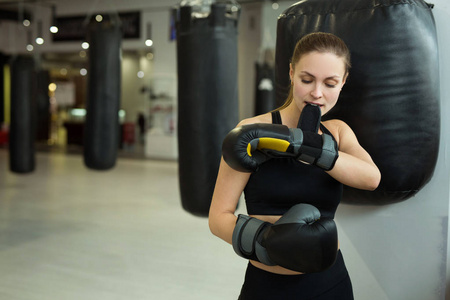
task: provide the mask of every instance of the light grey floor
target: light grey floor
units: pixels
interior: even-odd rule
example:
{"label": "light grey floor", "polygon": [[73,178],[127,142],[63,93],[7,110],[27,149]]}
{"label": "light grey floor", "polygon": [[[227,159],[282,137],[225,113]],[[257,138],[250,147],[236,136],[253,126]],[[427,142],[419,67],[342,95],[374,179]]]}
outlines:
{"label": "light grey floor", "polygon": [[176,162],[144,160],[120,158],[115,169],[108,171],[95,171],[85,168],[81,155],[69,155],[62,153],[38,153],[35,172],[25,175],[14,174],[9,171],[7,150],[0,148],[0,300],[21,300],[140,299],[237,299],[245,271],[246,262],[234,254],[231,246],[210,234],[206,218],[193,217],[181,208],[179,193]]}

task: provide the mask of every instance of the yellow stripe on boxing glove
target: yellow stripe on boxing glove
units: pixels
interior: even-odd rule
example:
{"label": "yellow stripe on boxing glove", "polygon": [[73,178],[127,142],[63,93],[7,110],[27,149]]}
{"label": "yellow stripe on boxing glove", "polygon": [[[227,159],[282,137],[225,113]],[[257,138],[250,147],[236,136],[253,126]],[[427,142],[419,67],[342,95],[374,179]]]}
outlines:
{"label": "yellow stripe on boxing glove", "polygon": [[[256,139],[249,143],[247,147],[247,154],[252,157],[252,152],[259,150],[268,149],[280,152],[287,152],[288,149],[290,145],[289,141],[274,138],[270,138],[262,137],[263,138]],[[256,148],[255,146],[256,143]]]}

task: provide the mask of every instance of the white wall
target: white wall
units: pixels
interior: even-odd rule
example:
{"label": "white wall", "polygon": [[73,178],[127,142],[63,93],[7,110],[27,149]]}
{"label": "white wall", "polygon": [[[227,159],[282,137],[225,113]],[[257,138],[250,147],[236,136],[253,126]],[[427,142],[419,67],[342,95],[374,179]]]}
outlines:
{"label": "white wall", "polygon": [[[152,71],[152,62],[145,57],[140,55],[137,53],[124,53],[122,57],[121,92],[121,106],[126,112],[125,122],[136,122],[138,113],[143,112],[147,112],[149,108],[149,93],[142,93],[142,88],[150,85],[150,78]],[[139,78],[137,74],[140,70],[145,74],[143,78]]]}
{"label": "white wall", "polygon": [[238,69],[239,93],[239,115],[240,119],[248,118],[254,116],[255,108],[255,82],[256,78],[255,67],[255,63],[263,61],[264,53],[264,49],[275,49],[276,41],[276,32],[277,18],[282,12],[297,1],[284,1],[279,3],[279,7],[276,11],[272,7],[271,2],[241,4],[242,9],[239,24],[238,46],[239,50],[238,55],[239,62]]}
{"label": "white wall", "polygon": [[255,63],[257,62],[260,49],[262,20],[261,19],[262,5],[259,3],[243,4],[242,7],[238,29],[238,61],[239,111],[239,119],[242,119],[254,116],[254,112],[255,82],[256,78],[255,69]]}
{"label": "white wall", "polygon": [[263,7],[263,25],[264,27],[261,33],[262,37],[261,48],[263,49],[270,48],[275,49],[276,43],[277,23],[279,15],[285,11],[289,7],[299,1],[284,1],[279,3],[278,9],[274,9],[271,2],[265,3]]}
{"label": "white wall", "polygon": [[[449,121],[450,111],[449,99],[450,91],[450,87],[448,83],[450,79],[450,36],[448,33],[448,29],[450,25],[450,6],[448,1],[444,0],[434,0],[435,6],[434,13],[438,31],[438,35],[440,56],[440,75],[441,89],[442,131],[441,135],[442,139],[441,154],[441,169],[446,170],[442,172],[442,181],[445,189],[446,186],[446,194],[442,195],[442,201],[448,205],[450,201],[450,188],[449,161],[450,163],[449,143],[450,119]],[[447,227],[443,229],[446,235],[446,248],[447,252],[446,269],[441,271],[446,274],[445,278],[446,299],[450,299],[450,238],[449,234],[450,230],[448,230],[450,225],[448,221],[450,206],[448,206],[446,223],[447,221]],[[441,269],[445,269],[443,265]],[[443,204],[443,210],[445,207]]]}

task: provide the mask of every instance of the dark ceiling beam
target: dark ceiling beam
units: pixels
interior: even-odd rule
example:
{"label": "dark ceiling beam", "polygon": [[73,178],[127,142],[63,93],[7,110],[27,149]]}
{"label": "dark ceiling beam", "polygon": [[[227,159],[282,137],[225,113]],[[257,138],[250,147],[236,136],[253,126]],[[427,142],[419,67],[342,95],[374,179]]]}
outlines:
{"label": "dark ceiling beam", "polygon": [[25,11],[21,14],[16,10],[11,10],[1,9],[0,7],[0,21],[4,20],[8,20],[21,22],[24,20],[19,20],[19,18],[23,18],[26,19],[31,20],[32,17],[31,14]]}
{"label": "dark ceiling beam", "polygon": [[37,4],[41,6],[50,6],[55,4],[55,1],[51,2],[47,1],[41,1],[37,2],[36,0],[23,0],[19,1],[15,0],[9,1],[2,1],[0,0],[0,6],[7,5],[11,6],[13,5],[17,6],[19,4],[28,4],[32,3],[33,4]]}

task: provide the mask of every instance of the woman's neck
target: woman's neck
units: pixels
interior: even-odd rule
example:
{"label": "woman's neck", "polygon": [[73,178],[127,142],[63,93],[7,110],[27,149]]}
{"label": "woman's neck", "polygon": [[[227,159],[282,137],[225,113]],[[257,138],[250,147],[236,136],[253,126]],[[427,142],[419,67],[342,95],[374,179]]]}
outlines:
{"label": "woman's neck", "polygon": [[285,108],[280,111],[281,117],[283,124],[289,127],[290,128],[296,128],[298,124],[299,118],[301,113],[295,103],[291,103],[288,107]]}

